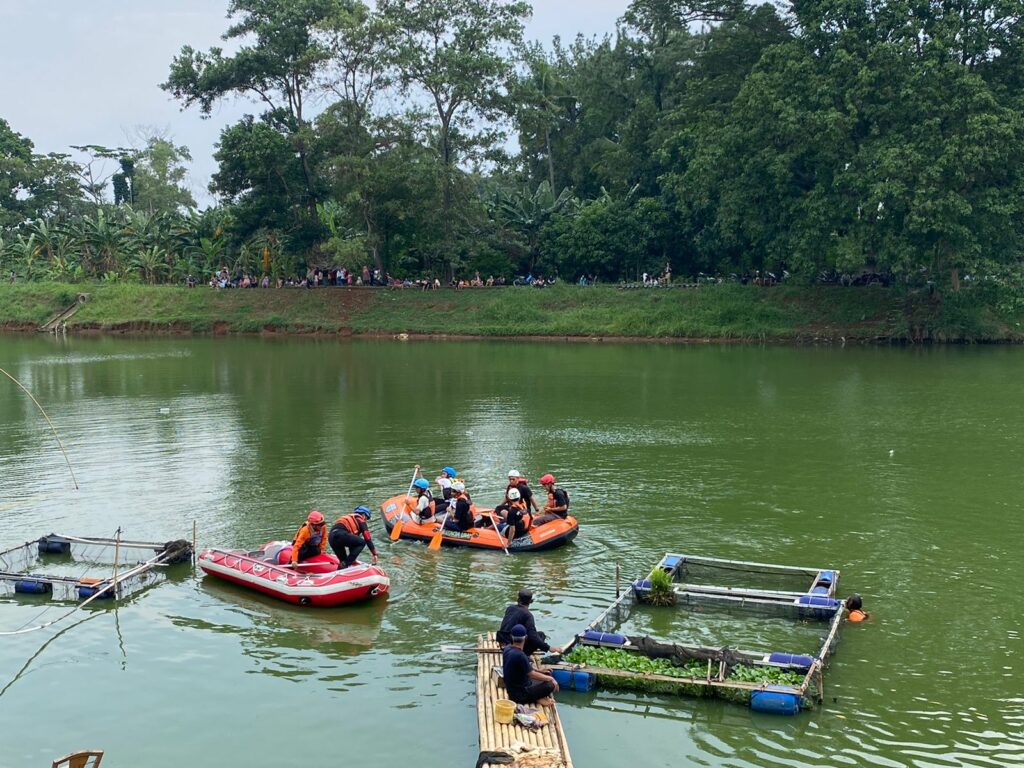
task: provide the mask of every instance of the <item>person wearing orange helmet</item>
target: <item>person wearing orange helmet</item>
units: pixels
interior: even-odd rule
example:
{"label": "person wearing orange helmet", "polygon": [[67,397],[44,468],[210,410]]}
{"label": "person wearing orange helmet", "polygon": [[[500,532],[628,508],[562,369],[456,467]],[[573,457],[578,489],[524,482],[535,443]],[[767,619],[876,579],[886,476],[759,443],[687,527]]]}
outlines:
{"label": "person wearing orange helmet", "polygon": [[327,544],[327,535],[324,516],[318,510],[314,510],[309,513],[306,521],[298,530],[293,540],[292,546],[291,563],[295,564],[309,559],[325,552]]}
{"label": "person wearing orange helmet", "polygon": [[569,496],[565,490],[555,487],[556,478],[551,474],[546,472],[539,480],[540,484],[545,490],[547,494],[547,501],[540,515],[534,521],[534,525],[538,525],[558,519],[564,519],[568,516],[569,502]]}

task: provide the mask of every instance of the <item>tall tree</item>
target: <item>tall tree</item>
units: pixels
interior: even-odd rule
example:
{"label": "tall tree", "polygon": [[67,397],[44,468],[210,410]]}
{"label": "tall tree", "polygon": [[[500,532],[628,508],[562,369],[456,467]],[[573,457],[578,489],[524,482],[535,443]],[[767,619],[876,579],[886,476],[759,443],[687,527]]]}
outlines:
{"label": "tall tree", "polygon": [[308,108],[319,74],[331,55],[323,35],[351,5],[344,0],[231,0],[227,16],[235,21],[222,36],[225,41],[238,44],[237,52],[226,56],[222,48],[215,47],[204,53],[185,45],[173,61],[168,79],[161,86],[187,106],[197,104],[205,116],[209,115],[214,105],[227,96],[242,94],[266,105],[265,121],[287,137],[300,162],[303,180],[303,203],[314,219],[319,195],[310,161]]}
{"label": "tall tree", "polygon": [[522,42],[523,22],[532,11],[526,2],[507,0],[380,0],[378,6],[383,16],[393,27],[395,37],[394,62],[402,86],[406,92],[420,88],[432,102],[437,122],[438,149],[442,168],[442,210],[446,248],[445,259],[451,259],[453,231],[454,172],[460,153],[464,156],[480,146],[484,137],[493,141],[494,135],[481,133],[475,120],[495,118],[500,112],[502,91],[511,72],[512,59]]}

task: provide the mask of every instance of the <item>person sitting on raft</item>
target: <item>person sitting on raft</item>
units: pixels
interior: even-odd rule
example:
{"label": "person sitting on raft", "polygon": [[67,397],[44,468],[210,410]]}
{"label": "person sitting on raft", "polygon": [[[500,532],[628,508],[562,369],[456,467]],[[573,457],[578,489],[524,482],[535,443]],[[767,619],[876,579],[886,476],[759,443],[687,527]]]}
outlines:
{"label": "person sitting on raft", "polygon": [[413,504],[416,517],[414,521],[423,524],[428,524],[434,522],[436,503],[429,489],[429,482],[423,478],[419,478],[413,484],[416,494]]}
{"label": "person sitting on raft", "polygon": [[378,562],[378,555],[370,534],[367,523],[371,517],[371,511],[365,504],[356,507],[353,513],[339,517],[328,533],[328,541],[332,549],[339,560],[338,570],[350,567],[356,562],[358,556],[364,547],[368,547],[372,555],[372,562],[375,566]]}
{"label": "person sitting on raft", "polygon": [[558,519],[566,519],[568,515],[569,501],[567,492],[555,486],[556,478],[548,472],[540,478],[540,483],[547,493],[547,501],[541,515],[532,521],[535,526]]}
{"label": "person sitting on raft", "polygon": [[506,497],[509,498],[508,493],[513,489],[518,490],[519,494],[527,509],[531,508],[535,513],[539,511],[531,490],[528,485],[526,480],[518,471],[513,469],[508,471],[508,484],[506,490]]}
{"label": "person sitting on raft", "polygon": [[452,485],[452,495],[450,510],[445,525],[447,529],[465,532],[475,527],[476,521],[469,499],[465,492],[465,484],[457,480]]}
{"label": "person sitting on raft", "polygon": [[503,648],[503,678],[508,697],[513,701],[520,704],[537,704],[541,706],[550,706],[555,704],[551,694],[559,690],[558,682],[550,675],[534,669],[529,657],[524,648],[527,638],[527,630],[522,624],[516,624],[510,629],[511,643]]}
{"label": "person sitting on raft", "polygon": [[863,602],[861,596],[855,593],[849,596],[845,602],[845,606],[848,611],[847,619],[852,622],[861,622],[871,617],[868,613],[862,610],[863,606]]}
{"label": "person sitting on raft", "polygon": [[507,501],[497,506],[495,511],[503,521],[499,526],[499,532],[508,536],[509,540],[525,535],[530,526],[530,518],[527,513],[526,504],[521,500],[519,490],[511,487],[507,492]]}
{"label": "person sitting on raft", "polygon": [[517,594],[517,604],[512,604],[507,607],[500,627],[496,634],[496,638],[500,646],[505,646],[512,642],[512,631],[515,626],[523,626],[526,631],[526,637],[524,652],[528,655],[533,655],[536,651],[562,653],[561,648],[551,646],[547,643],[545,633],[539,632],[536,628],[534,617],[528,606],[534,601],[532,591],[526,588],[521,588]]}
{"label": "person sitting on raft", "polygon": [[452,485],[456,477],[456,470],[450,466],[446,466],[441,471],[439,476],[435,481],[441,490],[443,499],[448,501],[452,496]]}
{"label": "person sitting on raft", "polygon": [[318,511],[314,510],[309,513],[306,521],[298,530],[292,542],[291,564],[295,565],[325,552],[327,541],[324,516]]}

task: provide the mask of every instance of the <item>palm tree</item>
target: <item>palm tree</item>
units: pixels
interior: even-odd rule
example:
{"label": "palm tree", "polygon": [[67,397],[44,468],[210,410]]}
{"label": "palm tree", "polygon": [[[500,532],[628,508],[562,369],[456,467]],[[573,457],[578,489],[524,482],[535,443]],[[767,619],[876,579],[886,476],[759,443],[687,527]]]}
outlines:
{"label": "palm tree", "polygon": [[525,246],[528,269],[532,272],[536,265],[541,230],[556,214],[576,212],[579,206],[579,202],[568,188],[563,189],[559,195],[555,195],[549,182],[545,180],[532,192],[527,188],[521,188],[511,192],[499,192],[494,211],[497,219],[508,229],[520,236]]}
{"label": "palm tree", "polygon": [[84,246],[85,264],[94,277],[113,272],[121,272],[124,267],[122,260],[126,247],[125,236],[120,226],[109,218],[103,208],[98,208],[93,218],[84,216],[79,223],[80,228],[79,239]]}
{"label": "palm tree", "polygon": [[132,267],[139,270],[143,280],[151,285],[156,284],[159,275],[167,272],[166,252],[158,246],[152,246],[138,252],[132,260]]}

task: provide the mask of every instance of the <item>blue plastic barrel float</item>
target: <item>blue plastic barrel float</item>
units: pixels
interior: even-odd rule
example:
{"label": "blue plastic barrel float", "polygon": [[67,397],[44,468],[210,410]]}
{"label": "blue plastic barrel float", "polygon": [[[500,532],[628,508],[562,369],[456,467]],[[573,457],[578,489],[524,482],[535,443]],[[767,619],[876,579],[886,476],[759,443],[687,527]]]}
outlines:
{"label": "blue plastic barrel float", "polygon": [[63,537],[52,535],[41,537],[38,541],[38,550],[40,554],[70,554],[71,546],[71,541]]}
{"label": "blue plastic barrel float", "polygon": [[52,593],[52,583],[33,579],[27,579],[21,580],[15,582],[15,592],[23,594],[34,594],[39,595]]}
{"label": "blue plastic barrel float", "polygon": [[[106,583],[98,583],[94,585],[78,585],[77,589],[79,598],[84,600],[92,597],[105,587]],[[98,600],[111,599],[115,597],[116,587],[107,590],[97,598]]]}
{"label": "blue plastic barrel float", "polygon": [[601,645],[622,646],[626,644],[627,638],[623,635],[615,633],[607,633],[594,630],[585,630],[581,638],[591,644],[594,643]]}
{"label": "blue plastic barrel float", "polygon": [[796,599],[795,603],[803,609],[799,612],[801,617],[810,617],[818,619],[830,619],[841,606],[840,601],[825,595],[813,594],[805,594],[800,596]]}
{"label": "blue plastic barrel float", "polygon": [[799,695],[786,689],[769,688],[764,690],[753,691],[750,700],[751,709],[758,712],[773,714],[790,715],[795,715],[799,713],[801,707]]}
{"label": "blue plastic barrel float", "polygon": [[801,671],[805,672],[809,670],[815,659],[808,655],[801,655],[778,652],[774,652],[770,654],[768,661],[774,664],[786,664],[798,667]]}
{"label": "blue plastic barrel float", "polygon": [[551,674],[558,683],[561,690],[574,690],[580,692],[586,692],[592,690],[595,684],[595,675],[579,670],[553,669]]}

